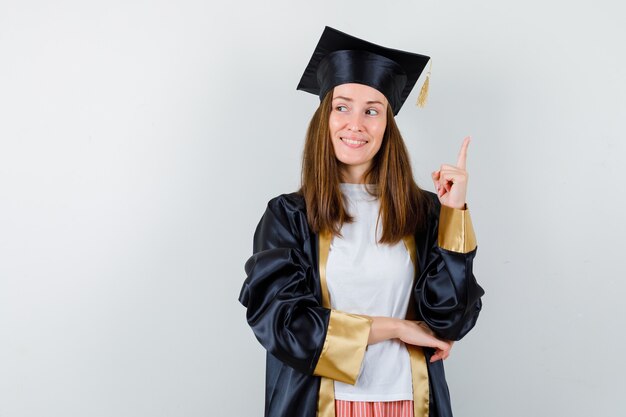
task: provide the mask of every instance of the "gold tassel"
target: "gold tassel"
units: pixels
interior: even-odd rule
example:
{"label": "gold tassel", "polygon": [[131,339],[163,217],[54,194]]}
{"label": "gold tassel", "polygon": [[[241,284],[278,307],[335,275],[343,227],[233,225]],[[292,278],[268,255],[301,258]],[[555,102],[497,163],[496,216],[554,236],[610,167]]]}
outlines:
{"label": "gold tassel", "polygon": [[422,108],[425,107],[427,101],[429,89],[429,80],[431,72],[432,66],[432,59],[430,59],[430,63],[428,73],[427,72],[426,78],[419,93],[417,102],[417,106]]}

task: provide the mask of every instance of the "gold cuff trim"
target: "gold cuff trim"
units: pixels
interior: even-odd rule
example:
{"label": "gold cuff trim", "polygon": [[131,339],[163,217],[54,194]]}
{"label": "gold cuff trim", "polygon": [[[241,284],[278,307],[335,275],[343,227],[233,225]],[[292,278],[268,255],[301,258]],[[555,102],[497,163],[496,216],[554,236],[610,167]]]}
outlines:
{"label": "gold cuff trim", "polygon": [[414,417],[429,417],[429,392],[428,371],[425,356],[421,347],[413,345],[405,344],[409,353],[411,366],[413,391],[414,411]]}
{"label": "gold cuff trim", "polygon": [[444,249],[455,252],[466,253],[473,251],[477,247],[476,239],[468,208],[462,209],[455,209],[441,204],[439,221],[438,236],[438,246]]}
{"label": "gold cuff trim", "polygon": [[328,377],[343,382],[354,385],[358,377],[368,342],[372,319],[357,315],[331,310],[330,320],[326,337],[320,357],[313,374]]}

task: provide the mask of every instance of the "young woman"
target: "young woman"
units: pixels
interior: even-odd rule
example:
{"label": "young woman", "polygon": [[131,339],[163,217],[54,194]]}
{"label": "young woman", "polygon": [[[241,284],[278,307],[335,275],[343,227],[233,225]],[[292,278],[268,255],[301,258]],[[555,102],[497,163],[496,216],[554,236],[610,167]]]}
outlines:
{"label": "young woman", "polygon": [[247,308],[247,321],[267,353],[265,417],[452,417],[442,360],[448,357],[453,341],[460,339],[474,327],[482,305],[480,298],[484,293],[471,272],[477,244],[466,204],[467,176],[465,165],[469,137],[464,140],[456,165],[443,165],[431,175],[437,194],[419,189],[413,178],[408,153],[394,119],[430,58],[421,55],[385,48],[326,27],[298,88],[319,95],[321,102],[309,124],[303,157],[301,189],[271,199],[254,233],[253,254],[245,264],[246,278],[238,300]]}

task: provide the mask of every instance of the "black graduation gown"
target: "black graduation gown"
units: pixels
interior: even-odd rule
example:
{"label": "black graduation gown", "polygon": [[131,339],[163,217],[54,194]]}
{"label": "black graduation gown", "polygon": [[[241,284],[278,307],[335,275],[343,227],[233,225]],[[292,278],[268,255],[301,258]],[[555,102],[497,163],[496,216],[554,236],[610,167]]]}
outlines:
{"label": "black graduation gown", "polygon": [[[320,283],[318,235],[311,231],[307,222],[305,201],[302,195],[294,193],[280,195],[271,199],[254,233],[253,254],[245,264],[246,277],[238,299],[247,309],[246,318],[256,337],[267,351],[266,366],[265,417],[316,417],[321,376],[354,383],[360,360],[353,366],[352,379],[345,379],[342,373],[319,370],[342,366],[341,361],[332,364],[331,354],[324,343],[332,336],[336,349],[342,349],[336,333],[341,324],[343,333],[348,333],[345,344],[354,343],[352,336],[362,345],[369,335],[369,326],[359,317],[343,314],[322,306],[322,292]],[[468,211],[442,207],[434,193],[427,192],[435,207],[429,217],[427,232],[414,234],[418,263],[413,300],[417,319],[426,322],[439,338],[458,341],[474,327],[482,306],[481,297],[484,293],[472,274],[472,262],[477,250]],[[443,361],[429,362],[433,349],[423,348],[428,370],[429,400],[428,417],[452,417],[449,394],[444,372]],[[461,225],[453,225],[442,231],[439,226],[445,209],[446,224],[458,222],[461,211],[466,216]],[[448,219],[451,212],[456,219]]]}

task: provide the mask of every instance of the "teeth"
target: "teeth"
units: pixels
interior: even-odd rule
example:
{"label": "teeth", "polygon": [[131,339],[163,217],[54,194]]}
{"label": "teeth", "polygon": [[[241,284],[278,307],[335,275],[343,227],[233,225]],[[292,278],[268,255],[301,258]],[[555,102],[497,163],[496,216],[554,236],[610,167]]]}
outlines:
{"label": "teeth", "polygon": [[368,143],[365,141],[361,141],[353,140],[345,138],[342,137],[341,140],[350,144],[358,145],[361,144]]}

